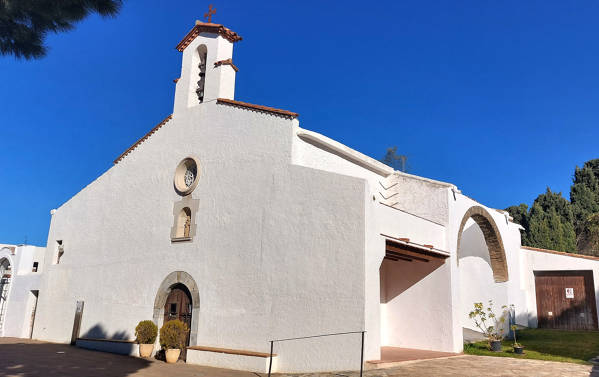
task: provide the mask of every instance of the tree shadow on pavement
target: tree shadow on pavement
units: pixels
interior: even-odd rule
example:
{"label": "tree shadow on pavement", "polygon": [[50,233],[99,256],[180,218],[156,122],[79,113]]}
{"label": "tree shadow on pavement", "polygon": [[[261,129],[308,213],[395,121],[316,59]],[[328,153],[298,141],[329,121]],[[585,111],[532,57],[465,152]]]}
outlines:
{"label": "tree shadow on pavement", "polygon": [[17,376],[26,377],[51,376],[122,377],[127,376],[150,366],[151,361],[143,359],[81,349],[73,346],[27,340],[25,344],[24,340],[5,338],[0,346],[0,377]]}

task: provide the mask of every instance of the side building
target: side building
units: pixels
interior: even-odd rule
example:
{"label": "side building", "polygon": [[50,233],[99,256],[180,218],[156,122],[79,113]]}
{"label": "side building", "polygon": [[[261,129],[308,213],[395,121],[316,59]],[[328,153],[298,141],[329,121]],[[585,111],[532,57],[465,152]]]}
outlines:
{"label": "side building", "polygon": [[36,315],[36,310],[40,287],[40,283],[45,253],[45,248],[28,245],[16,245],[0,244],[0,336],[8,337],[31,338]]}

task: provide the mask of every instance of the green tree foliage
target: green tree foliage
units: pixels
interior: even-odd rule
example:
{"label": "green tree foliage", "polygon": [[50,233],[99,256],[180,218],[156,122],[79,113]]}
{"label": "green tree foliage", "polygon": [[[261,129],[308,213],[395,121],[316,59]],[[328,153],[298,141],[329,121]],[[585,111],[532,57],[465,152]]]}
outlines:
{"label": "green tree foliage", "polygon": [[73,29],[75,23],[95,12],[103,16],[115,16],[121,8],[122,0],[0,0],[0,54],[5,55],[12,55],[24,59],[40,58],[46,55],[47,49],[43,41],[49,32],[61,32]]}
{"label": "green tree foliage", "polygon": [[571,206],[567,199],[563,198],[561,193],[556,193],[547,188],[547,191],[536,198],[529,212],[526,212],[527,207],[524,203],[519,206],[513,206],[506,209],[515,220],[526,229],[522,236],[522,244],[530,246],[568,252],[576,252],[576,234],[574,230],[574,217]]}
{"label": "green tree foliage", "polygon": [[599,256],[599,213],[596,213],[589,216],[585,222],[584,227],[577,236],[577,247],[580,253],[584,254],[591,255]]}
{"label": "green tree foliage", "polygon": [[574,216],[574,223],[577,235],[577,245],[578,249],[581,253],[595,255],[599,254],[596,238],[596,229],[599,219],[595,216],[599,211],[599,158],[585,162],[582,168],[576,167],[570,193],[570,198],[572,205]]}
{"label": "green tree foliage", "polygon": [[379,161],[391,167],[396,170],[404,172],[408,172],[407,163],[407,156],[403,155],[398,155],[396,146],[387,149],[385,156]]}
{"label": "green tree foliage", "polygon": [[528,220],[528,205],[523,203],[518,206],[512,206],[505,209],[510,215],[515,223],[519,224],[525,229],[522,233],[522,245],[533,246],[528,243],[528,231],[529,227]]}
{"label": "green tree foliage", "polygon": [[548,187],[546,193],[539,195],[535,200],[529,214],[528,221],[529,225],[528,242],[536,247],[569,252],[576,252],[576,235],[574,230],[572,209],[568,200],[562,197],[561,193],[554,193]]}

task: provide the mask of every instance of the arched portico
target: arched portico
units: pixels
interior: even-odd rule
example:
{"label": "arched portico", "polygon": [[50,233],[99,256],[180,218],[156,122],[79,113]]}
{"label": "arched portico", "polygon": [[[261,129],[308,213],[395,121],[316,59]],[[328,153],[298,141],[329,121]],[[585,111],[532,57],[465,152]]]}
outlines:
{"label": "arched portico", "polygon": [[500,232],[494,220],[487,210],[480,206],[473,206],[465,213],[461,221],[458,235],[457,248],[457,259],[459,262],[460,244],[464,227],[469,219],[472,218],[482,231],[489,253],[491,266],[495,282],[499,283],[508,281],[509,279],[506,255]]}
{"label": "arched portico", "polygon": [[176,271],[169,274],[162,282],[159,288],[155,299],[153,313],[153,320],[159,328],[163,325],[164,309],[167,299],[173,289],[182,285],[186,287],[191,297],[192,305],[192,315],[190,333],[190,345],[197,345],[197,332],[199,319],[200,299],[198,286],[191,275],[183,271]]}

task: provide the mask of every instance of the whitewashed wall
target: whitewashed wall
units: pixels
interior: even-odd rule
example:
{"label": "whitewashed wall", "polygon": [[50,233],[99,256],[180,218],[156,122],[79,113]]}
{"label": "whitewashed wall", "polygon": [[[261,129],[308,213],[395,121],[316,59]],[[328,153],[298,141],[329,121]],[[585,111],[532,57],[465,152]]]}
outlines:
{"label": "whitewashed wall", "polygon": [[[30,334],[31,315],[34,308],[35,298],[31,291],[40,289],[40,280],[45,248],[28,245],[15,246],[14,256],[7,248],[0,249],[0,259],[7,258],[11,262],[12,270],[12,275],[7,300],[2,336],[11,337],[28,338]],[[32,272],[33,261],[39,262],[38,272]]]}
{"label": "whitewashed wall", "polygon": [[509,304],[507,282],[500,283],[496,283],[493,276],[488,248],[485,242],[483,233],[478,225],[470,218],[465,227],[462,236],[459,253],[460,293],[460,301],[462,309],[461,320],[462,327],[480,331],[475,325],[474,320],[470,319],[468,314],[473,308],[475,302],[481,302],[487,307],[488,300],[493,300],[495,308],[495,312],[498,316],[502,314],[501,306]]}
{"label": "whitewashed wall", "polygon": [[[364,319],[364,252],[365,244],[364,201],[366,188],[363,180],[290,165],[292,120],[208,102],[178,115],[128,156],[58,209],[52,218],[44,278],[49,294],[40,296],[40,314],[35,329],[35,337],[63,342],[70,340],[76,300],[85,300],[81,334],[132,339],[137,321],[152,318],[152,306],[160,283],[170,272],[182,270],[192,275],[200,290],[200,314],[198,344],[266,352],[272,339],[363,329]],[[200,201],[196,236],[192,243],[170,243],[173,203],[181,199],[173,190],[173,173],[178,162],[188,155],[196,156],[201,164],[200,181],[192,196]],[[288,343],[276,346],[281,370],[300,371],[304,368],[327,370],[354,366],[359,351],[345,345],[343,339]],[[56,240],[63,240],[65,252],[59,265],[53,264]]]}

